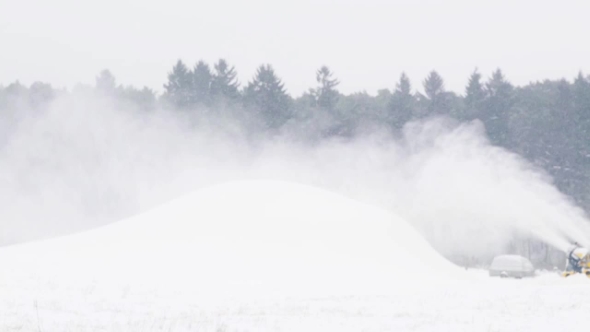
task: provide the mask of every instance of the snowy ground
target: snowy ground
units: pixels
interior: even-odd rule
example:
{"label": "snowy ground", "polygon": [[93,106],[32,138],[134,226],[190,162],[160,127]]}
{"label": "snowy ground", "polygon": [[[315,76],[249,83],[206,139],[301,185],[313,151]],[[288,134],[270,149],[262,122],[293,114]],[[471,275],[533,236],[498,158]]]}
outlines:
{"label": "snowy ground", "polygon": [[555,331],[576,330],[586,321],[584,317],[590,312],[590,288],[587,280],[563,280],[555,276],[544,276],[534,280],[484,280],[442,287],[425,285],[421,287],[400,288],[396,294],[380,297],[287,298],[283,299],[206,303],[185,294],[164,294],[137,291],[132,287],[114,290],[91,284],[81,287],[40,282],[33,280],[16,284],[2,284],[0,290],[2,296],[0,330],[5,331],[385,331]]}
{"label": "snowy ground", "polygon": [[76,235],[4,248],[0,252],[0,331],[411,331],[548,331],[579,330],[590,310],[590,279],[583,277],[562,278],[552,272],[526,280],[506,280],[488,277],[485,271],[465,271],[444,260],[403,220],[375,208],[317,189],[283,183],[246,182],[217,187],[187,196],[148,213],[112,225]]}

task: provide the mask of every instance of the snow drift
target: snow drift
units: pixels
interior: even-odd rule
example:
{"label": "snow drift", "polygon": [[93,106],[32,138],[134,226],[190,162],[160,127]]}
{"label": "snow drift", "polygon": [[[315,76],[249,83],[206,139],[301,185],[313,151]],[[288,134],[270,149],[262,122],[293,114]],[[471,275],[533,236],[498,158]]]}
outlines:
{"label": "snow drift", "polygon": [[408,223],[384,210],[320,189],[297,184],[271,181],[242,181],[213,186],[182,197],[138,216],[76,235],[8,247],[0,250],[0,262],[4,270],[60,283],[90,281],[107,285],[138,285],[194,292],[196,296],[249,295],[273,294],[277,295],[382,294],[392,287],[406,287],[410,284],[462,278],[463,272],[440,256]]}

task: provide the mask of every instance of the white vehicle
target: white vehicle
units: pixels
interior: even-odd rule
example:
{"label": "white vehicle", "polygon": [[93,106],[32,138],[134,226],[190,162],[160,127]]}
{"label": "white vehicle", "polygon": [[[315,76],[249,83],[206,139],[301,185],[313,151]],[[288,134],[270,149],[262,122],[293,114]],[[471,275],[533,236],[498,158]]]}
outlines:
{"label": "white vehicle", "polygon": [[531,277],[535,275],[535,269],[533,265],[527,258],[517,255],[501,255],[495,257],[489,269],[489,276],[499,276],[503,278],[511,277],[519,279],[525,277]]}

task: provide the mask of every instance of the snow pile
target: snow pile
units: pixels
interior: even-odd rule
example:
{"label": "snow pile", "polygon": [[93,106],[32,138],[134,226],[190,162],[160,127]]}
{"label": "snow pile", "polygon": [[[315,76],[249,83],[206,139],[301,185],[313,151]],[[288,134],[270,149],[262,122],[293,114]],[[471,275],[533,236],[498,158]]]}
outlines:
{"label": "snow pile", "polygon": [[60,283],[92,281],[102,285],[127,284],[189,291],[202,296],[277,294],[281,295],[384,294],[389,289],[465,278],[464,272],[444,259],[406,222],[388,212],[324,190],[297,184],[268,181],[243,181],[213,186],[180,198],[136,217],[76,235],[5,248],[0,251],[0,264],[16,273],[27,274]]}

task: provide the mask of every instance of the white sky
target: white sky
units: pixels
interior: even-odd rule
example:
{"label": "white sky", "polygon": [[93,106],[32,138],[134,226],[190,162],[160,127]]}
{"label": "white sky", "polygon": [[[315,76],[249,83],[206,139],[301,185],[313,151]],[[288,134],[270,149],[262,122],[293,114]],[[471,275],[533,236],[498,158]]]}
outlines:
{"label": "white sky", "polygon": [[92,84],[100,69],[109,68],[120,83],[151,87],[160,92],[173,65],[179,57],[191,66],[201,59],[212,63],[222,56],[237,68],[241,83],[247,83],[260,63],[271,63],[291,94],[298,95],[315,84],[315,69],[326,63],[341,81],[340,90],[346,93],[364,90],[373,94],[380,88],[393,88],[401,72],[406,71],[416,88],[431,69],[436,69],[445,79],[447,89],[462,93],[469,75],[477,66],[487,78],[495,68],[500,67],[512,82],[519,85],[546,78],[572,78],[581,70],[590,73],[590,1],[584,0],[511,0],[478,1],[472,0],[295,0],[291,1],[267,0],[156,1],[152,0],[112,0],[90,1],[68,0],[0,0],[0,83],[5,85],[18,79],[25,85],[38,80],[69,89],[77,82]]}

